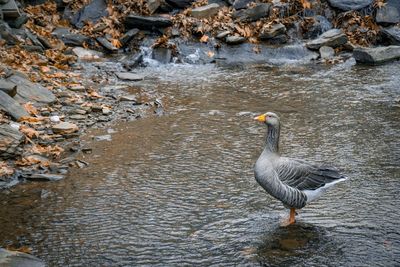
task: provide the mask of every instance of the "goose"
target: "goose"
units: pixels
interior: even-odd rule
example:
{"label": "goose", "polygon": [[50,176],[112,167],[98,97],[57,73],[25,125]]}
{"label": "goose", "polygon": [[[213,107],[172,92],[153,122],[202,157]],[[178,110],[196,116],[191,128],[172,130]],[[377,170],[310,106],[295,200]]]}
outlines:
{"label": "goose", "polygon": [[285,207],[290,209],[290,214],[288,219],[282,224],[285,226],[295,223],[296,209],[300,209],[306,206],[310,202],[315,200],[328,190],[327,189],[340,182],[344,181],[348,178],[341,174],[334,168],[326,166],[313,164],[301,159],[290,158],[281,156],[279,152],[280,124],[280,118],[274,112],[268,112],[254,118],[256,121],[264,123],[267,127],[267,134],[265,147],[254,166],[255,179],[262,188],[273,197],[281,201]]}

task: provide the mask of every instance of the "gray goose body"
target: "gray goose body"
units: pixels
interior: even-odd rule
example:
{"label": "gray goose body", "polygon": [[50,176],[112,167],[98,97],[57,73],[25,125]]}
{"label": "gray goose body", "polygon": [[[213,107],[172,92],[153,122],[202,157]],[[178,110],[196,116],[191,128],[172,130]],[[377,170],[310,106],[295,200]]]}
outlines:
{"label": "gray goose body", "polygon": [[339,182],[346,180],[347,178],[339,173],[336,169],[330,167],[314,165],[303,160],[285,157],[281,157],[279,153],[279,146],[280,124],[279,117],[271,111],[255,118],[259,121],[264,122],[267,126],[267,137],[265,147],[254,166],[255,178],[258,183],[273,197],[283,202],[286,207],[293,209],[293,223],[294,221],[294,209],[298,209],[302,208],[311,201],[317,198],[322,194],[330,187]]}

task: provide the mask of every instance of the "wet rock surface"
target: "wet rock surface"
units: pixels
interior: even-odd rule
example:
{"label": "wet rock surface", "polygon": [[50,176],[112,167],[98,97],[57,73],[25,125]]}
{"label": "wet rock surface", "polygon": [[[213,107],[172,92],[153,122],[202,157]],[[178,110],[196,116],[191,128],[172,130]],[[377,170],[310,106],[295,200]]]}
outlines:
{"label": "wet rock surface", "polygon": [[357,62],[367,64],[380,64],[386,62],[395,60],[400,59],[400,46],[388,46],[388,47],[366,48],[358,48],[354,50],[354,56]]}
{"label": "wet rock surface", "polygon": [[323,46],[328,46],[333,48],[346,44],[348,40],[346,35],[341,30],[337,29],[333,29],[324,33],[316,39],[311,41],[306,44],[308,48],[317,50],[318,49]]}
{"label": "wet rock surface", "polygon": [[29,254],[24,253],[15,251],[11,251],[4,249],[0,248],[0,266],[9,267],[44,267],[46,266],[45,262],[44,262],[38,258]]}

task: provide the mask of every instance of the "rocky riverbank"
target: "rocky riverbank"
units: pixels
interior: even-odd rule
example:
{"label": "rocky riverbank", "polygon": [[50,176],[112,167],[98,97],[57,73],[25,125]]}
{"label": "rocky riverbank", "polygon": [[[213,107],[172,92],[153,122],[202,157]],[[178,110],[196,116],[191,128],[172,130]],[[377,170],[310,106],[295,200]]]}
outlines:
{"label": "rocky riverbank", "polygon": [[[134,85],[147,77],[135,73],[135,69],[146,65],[146,57],[162,63],[177,63],[233,65],[253,63],[262,64],[279,64],[291,62],[333,64],[354,57],[358,63],[376,64],[400,58],[400,3],[396,0],[311,0],[282,1],[278,0],[211,0],[207,1],[179,0],[150,0],[132,1],[116,0],[111,3],[104,0],[82,1],[57,1],[30,0],[19,2],[12,0],[0,0],[0,109],[0,188],[8,187],[22,180],[61,180],[70,167],[85,167],[87,163],[75,159],[76,153],[91,153],[90,148],[81,146],[79,136],[89,127],[102,127],[114,120],[132,120],[145,116],[163,114],[163,101],[144,88]],[[107,135],[98,139],[107,140]]]}

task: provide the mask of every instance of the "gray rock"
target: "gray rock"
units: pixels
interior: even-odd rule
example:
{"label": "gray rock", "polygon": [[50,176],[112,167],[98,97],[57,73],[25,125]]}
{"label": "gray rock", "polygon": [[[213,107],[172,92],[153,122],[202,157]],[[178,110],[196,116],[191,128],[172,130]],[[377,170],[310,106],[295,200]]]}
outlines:
{"label": "gray rock", "polygon": [[136,96],[134,95],[123,95],[125,96],[121,96],[119,100],[122,101],[127,101],[136,102],[137,100]]}
{"label": "gray rock", "polygon": [[322,46],[319,50],[321,59],[326,59],[333,58],[335,54],[335,52],[333,48],[331,47],[326,46]]}
{"label": "gray rock", "polygon": [[166,48],[162,47],[156,47],[158,48],[154,48],[152,54],[152,58],[156,60],[161,63],[166,64],[170,63],[172,59],[172,53],[171,49]]}
{"label": "gray rock", "polygon": [[387,47],[365,48],[358,48],[354,49],[353,54],[354,58],[355,58],[357,63],[372,64],[378,64],[386,62],[395,60],[400,59],[400,46],[387,46]]}
{"label": "gray rock", "polygon": [[14,83],[17,87],[17,93],[13,98],[20,103],[33,102],[39,104],[47,104],[52,103],[56,101],[56,97],[52,92],[41,85],[30,81],[18,75],[13,75],[6,80],[9,82]]}
{"label": "gray rock", "polygon": [[108,16],[107,5],[106,1],[104,0],[93,0],[92,2],[84,7],[80,10],[72,17],[71,22],[72,24],[78,28],[82,28],[84,26],[84,22],[87,21],[91,21],[89,22],[95,23],[103,17]]}
{"label": "gray rock", "polygon": [[281,23],[277,23],[268,28],[263,28],[259,36],[259,38],[263,40],[268,39],[270,39],[282,34],[285,34],[286,32],[286,27]]}
{"label": "gray rock", "polygon": [[269,39],[265,39],[263,40],[269,44],[274,45],[283,44],[287,43],[288,39],[288,36],[285,34],[281,34],[279,35]]}
{"label": "gray rock", "polygon": [[14,97],[16,94],[17,90],[17,86],[13,83],[7,81],[3,79],[0,79],[0,91],[2,91],[8,94],[9,96]]}
{"label": "gray rock", "polygon": [[32,255],[20,252],[12,251],[7,250],[0,248],[0,266],[5,267],[44,267],[46,266],[45,262],[36,257]]}
{"label": "gray rock", "polygon": [[[394,26],[393,27],[387,28],[381,30],[381,34],[384,40],[388,42],[391,45],[400,45],[400,27]],[[1,87],[0,89],[1,91]]]}
{"label": "gray rock", "polygon": [[32,42],[35,46],[38,46],[42,48],[43,50],[44,48],[43,44],[39,41],[35,34],[34,34],[30,31],[26,29],[25,31],[27,36],[28,36],[28,37]]}
{"label": "gray rock", "polygon": [[269,12],[271,5],[266,3],[260,3],[253,7],[247,9],[243,9],[235,11],[233,15],[234,18],[240,20],[238,21],[243,21],[250,22],[258,20],[265,17],[269,16]]}
{"label": "gray rock", "polygon": [[167,3],[173,7],[178,8],[185,8],[191,5],[191,3],[195,1],[196,0],[166,0],[166,4]]}
{"label": "gray rock", "polygon": [[116,47],[109,41],[105,38],[103,37],[97,37],[96,40],[105,48],[111,52],[117,52],[118,50],[118,48]]}
{"label": "gray rock", "polygon": [[79,130],[78,126],[72,123],[66,122],[61,122],[57,124],[52,126],[52,129],[54,133],[61,134],[67,134],[76,132]]}
{"label": "gray rock", "polygon": [[27,15],[25,14],[23,14],[17,18],[13,20],[8,22],[9,26],[16,29],[20,29],[28,20],[29,19]]}
{"label": "gray rock", "polygon": [[161,4],[161,0],[148,0],[146,1],[147,5],[147,6],[150,12],[150,14],[152,14],[159,8]]}
{"label": "gray rock", "polygon": [[21,45],[22,48],[29,52],[40,52],[38,53],[44,52],[44,50],[42,46],[32,45]]}
{"label": "gray rock", "polygon": [[219,39],[223,39],[227,37],[231,32],[228,30],[226,31],[224,31],[217,34],[216,38]]}
{"label": "gray rock", "polygon": [[122,62],[122,63],[124,67],[125,68],[129,70],[133,68],[138,67],[142,62],[143,64],[143,55],[140,51],[139,53],[127,56]]}
{"label": "gray rock", "polygon": [[172,26],[172,22],[171,19],[165,17],[157,16],[142,16],[131,14],[126,17],[125,22],[125,27],[128,29],[136,28],[146,30],[156,30],[159,28],[164,28]]}
{"label": "gray rock", "polygon": [[192,16],[196,18],[205,18],[213,16],[217,14],[220,7],[218,4],[211,4],[207,5],[192,9],[191,13],[191,17]]}
{"label": "gray rock", "polygon": [[19,145],[24,139],[24,135],[17,130],[6,124],[0,124],[0,157],[7,157],[14,156],[20,154],[20,151],[17,149]]}
{"label": "gray rock", "polygon": [[76,115],[71,115],[69,118],[73,120],[85,120],[87,117],[85,115],[75,114]]}
{"label": "gray rock", "polygon": [[62,175],[54,174],[50,174],[38,173],[37,174],[33,174],[29,176],[26,177],[26,179],[36,181],[57,181],[62,179],[65,177]]}
{"label": "gray rock", "polygon": [[108,135],[95,136],[94,139],[97,141],[112,141],[112,136],[108,134]]}
{"label": "gray rock", "polygon": [[135,81],[139,81],[144,79],[144,76],[142,75],[130,72],[117,72],[115,73],[118,78],[124,80]]}
{"label": "gray rock", "polygon": [[135,29],[132,29],[128,31],[121,37],[120,41],[123,46],[127,45],[129,41],[131,41],[134,36],[139,32],[139,29],[133,28]]}
{"label": "gray rock", "polygon": [[240,44],[246,41],[246,38],[245,37],[237,36],[228,36],[225,40],[226,43],[232,45]]}
{"label": "gray rock", "polygon": [[248,4],[255,2],[255,0],[235,0],[233,3],[233,5],[234,9],[239,10],[239,9],[243,9],[247,8]]}
{"label": "gray rock", "polygon": [[332,29],[332,24],[323,16],[318,16],[320,15],[313,17],[315,22],[307,27],[309,28],[303,29],[302,37],[305,39],[314,39],[318,37],[321,34],[331,29]]}
{"label": "gray rock", "polygon": [[316,39],[309,42],[305,45],[310,49],[317,50],[321,47],[324,46],[334,47],[333,48],[346,44],[348,40],[346,35],[344,34],[342,30],[338,29],[333,29],[324,33]]}
{"label": "gray rock", "polygon": [[91,39],[88,37],[84,35],[80,34],[72,33],[66,28],[58,28],[52,32],[52,35],[57,37],[59,39],[64,42],[65,45],[70,46],[83,46],[84,43],[91,43]]}
{"label": "gray rock", "polygon": [[368,5],[372,4],[373,0],[328,0],[329,4],[334,7],[338,8],[345,11],[353,10],[357,10],[368,6]]}
{"label": "gray rock", "polygon": [[89,59],[87,60],[94,59],[98,59],[104,56],[101,52],[88,49],[86,49],[82,47],[77,47],[73,48],[73,50],[74,54],[80,59]]}
{"label": "gray rock", "polygon": [[16,120],[18,120],[22,117],[28,117],[29,115],[21,105],[15,100],[3,91],[0,91],[0,109],[4,110],[4,111]]}
{"label": "gray rock", "polygon": [[376,21],[377,23],[386,25],[387,24],[395,24],[400,22],[400,1],[398,0],[386,0],[384,6],[380,8],[377,9],[376,16]]}
{"label": "gray rock", "polygon": [[17,37],[14,34],[12,30],[9,25],[5,22],[1,22],[0,20],[0,38],[4,39],[8,45],[14,45],[18,43],[19,42]]}

